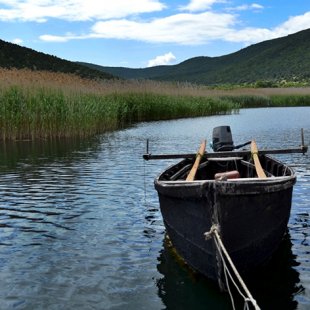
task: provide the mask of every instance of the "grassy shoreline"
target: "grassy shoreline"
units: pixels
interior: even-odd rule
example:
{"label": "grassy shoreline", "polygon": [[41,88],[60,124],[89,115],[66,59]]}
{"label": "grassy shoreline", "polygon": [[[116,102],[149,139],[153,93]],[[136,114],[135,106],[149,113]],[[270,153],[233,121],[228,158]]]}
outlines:
{"label": "grassy shoreline", "polygon": [[0,69],[0,140],[48,139],[78,137],[85,137],[111,130],[117,129],[135,122],[181,118],[236,113],[240,108],[282,106],[310,106],[310,89],[294,89],[282,91],[278,89],[251,89],[213,90],[206,87],[188,84],[166,83],[147,81],[96,81],[84,80],[75,76],[71,75],[25,70],[10,70]]}
{"label": "grassy shoreline", "polygon": [[60,90],[45,89],[41,88],[29,91],[18,86],[12,86],[0,93],[0,139],[5,140],[44,139],[78,137],[84,137],[103,132],[120,128],[135,122],[180,118],[233,113],[238,109],[238,104],[225,99],[189,96],[178,96],[130,92],[121,94],[117,93],[105,95],[89,94],[67,94]]}

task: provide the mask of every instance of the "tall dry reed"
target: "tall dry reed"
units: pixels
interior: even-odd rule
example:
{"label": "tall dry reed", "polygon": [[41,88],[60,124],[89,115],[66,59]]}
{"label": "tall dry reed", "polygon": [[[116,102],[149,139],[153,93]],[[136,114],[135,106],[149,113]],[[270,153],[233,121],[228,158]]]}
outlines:
{"label": "tall dry reed", "polygon": [[0,139],[7,140],[32,139],[40,138],[45,139],[77,136],[82,137],[118,128],[133,122],[194,116],[199,116],[226,113],[231,113],[239,106],[226,99],[221,99],[203,96],[198,92],[193,96],[193,87],[187,86],[183,88],[177,85],[170,88],[161,83],[130,81],[92,81],[79,78],[73,75],[51,73],[47,72],[36,72],[25,70],[0,70]]}
{"label": "tall dry reed", "polygon": [[233,113],[244,107],[295,105],[309,105],[310,99],[310,89],[247,89],[237,88],[228,90],[212,89],[187,83],[167,83],[152,81],[132,81],[114,80],[98,81],[83,79],[74,75],[67,74],[24,70],[14,70],[0,69],[0,139],[7,140],[30,139],[41,138],[45,139],[77,136],[82,137],[122,127],[132,122],[223,114]]}

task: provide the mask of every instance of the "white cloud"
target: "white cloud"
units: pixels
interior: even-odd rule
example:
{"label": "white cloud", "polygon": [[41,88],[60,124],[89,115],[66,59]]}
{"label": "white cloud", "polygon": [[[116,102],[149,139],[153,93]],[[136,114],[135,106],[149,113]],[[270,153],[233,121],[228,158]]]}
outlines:
{"label": "white cloud", "polygon": [[180,9],[180,10],[184,10],[192,12],[199,11],[203,11],[211,8],[213,4],[225,2],[224,0],[190,0],[189,4],[185,6],[181,6]]}
{"label": "white cloud", "polygon": [[15,44],[18,44],[19,45],[23,43],[23,40],[19,38],[16,38],[11,41],[11,42]]}
{"label": "white cloud", "polygon": [[297,16],[291,17],[285,22],[277,27],[275,28],[274,32],[276,37],[282,36],[290,34],[306,29],[310,28],[310,12],[306,12],[305,14]]}
{"label": "white cloud", "polygon": [[264,6],[261,5],[256,3],[254,3],[250,5],[251,8],[256,9],[264,9]]}
{"label": "white cloud", "polygon": [[75,36],[65,35],[67,36],[60,36],[50,35],[46,34],[48,35],[42,35],[38,38],[40,38],[40,40],[48,42],[66,42],[70,40],[77,39],[83,39],[83,37]]}
{"label": "white cloud", "polygon": [[101,20],[115,18],[123,18],[135,14],[145,13],[159,11],[164,9],[165,5],[158,0],[114,0],[112,1],[106,0],[27,0],[0,0],[0,20],[5,21],[14,20],[29,21],[44,22],[51,18],[56,18],[71,21]]}
{"label": "white cloud", "polygon": [[284,36],[295,33],[302,30],[310,28],[310,12],[298,16],[290,17],[287,21],[272,29],[262,28],[247,28],[240,30],[231,30],[223,39],[227,41],[238,42],[242,42],[247,44],[251,44]]}
{"label": "white cloud", "polygon": [[255,3],[251,4],[246,4],[231,8],[226,8],[226,11],[241,11],[252,10],[259,11],[264,9],[264,5],[263,7],[262,5]]}
{"label": "white cloud", "polygon": [[121,19],[105,21],[101,21],[94,24],[89,34],[80,36],[71,34],[62,36],[55,36],[47,34],[40,36],[40,39],[44,41],[63,42],[74,39],[98,38],[111,39],[132,40],[156,43],[172,43],[188,45],[202,44],[212,40],[221,38],[230,28],[235,22],[234,16],[229,14],[217,14],[208,12],[197,14],[181,14],[173,15],[168,17],[155,19],[150,21],[134,21],[126,19]]}
{"label": "white cloud", "polygon": [[151,21],[145,22],[127,20],[127,19],[98,22],[92,27],[92,34],[89,36],[100,38],[135,40],[156,43],[171,43],[192,45],[205,43],[211,40],[222,38],[235,22],[235,16],[228,14],[219,14],[208,12],[197,14],[178,14],[163,18],[155,19]]}
{"label": "white cloud", "polygon": [[63,42],[75,39],[101,38],[106,39],[132,40],[153,43],[170,43],[184,45],[192,45],[205,44],[211,41],[217,40],[241,43],[247,45],[291,34],[310,27],[310,12],[297,16],[291,17],[285,22],[274,28],[249,28],[237,29],[238,21],[236,15],[207,12],[201,13],[185,13],[173,15],[167,17],[154,19],[149,21],[137,21],[126,19],[114,19],[106,21],[99,21],[94,24],[90,30],[90,33],[81,35],[75,34],[66,34],[62,36],[56,36],[48,34],[40,36],[40,39],[44,41]]}
{"label": "white cloud", "polygon": [[[214,12],[210,10],[200,12],[193,12],[212,8],[214,4],[228,2],[224,0],[192,0],[180,9],[192,11],[145,20],[140,17],[136,18],[139,13],[159,11],[166,7],[161,0],[87,0],[0,0],[0,20],[6,16],[7,19],[21,18],[29,20],[43,21],[52,17],[71,21],[78,20],[90,20],[94,22],[92,27],[88,31],[84,30],[82,34],[76,33],[69,33],[61,35],[55,35],[48,33],[41,35],[40,40],[48,42],[65,42],[72,40],[95,38],[141,41],[151,43],[167,43],[183,45],[193,45],[204,44],[216,40],[242,43],[247,45],[290,34],[310,27],[310,12],[297,16],[290,17],[287,21],[273,28],[257,28],[251,27],[241,28],[242,23],[235,11],[248,10],[263,10],[263,6],[257,3],[253,3],[233,8],[222,8],[231,12]],[[1,9],[1,4],[5,4],[6,9]]]}
{"label": "white cloud", "polygon": [[162,65],[165,65],[172,64],[170,63],[177,59],[176,58],[173,54],[173,53],[170,52],[163,55],[159,56],[158,56],[153,59],[149,60],[148,63],[147,67],[150,67]]}

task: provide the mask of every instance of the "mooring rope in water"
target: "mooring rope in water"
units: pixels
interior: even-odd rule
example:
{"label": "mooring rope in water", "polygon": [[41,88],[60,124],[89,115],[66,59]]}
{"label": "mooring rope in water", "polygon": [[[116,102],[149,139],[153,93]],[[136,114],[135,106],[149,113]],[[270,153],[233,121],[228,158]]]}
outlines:
{"label": "mooring rope in water", "polygon": [[[260,310],[260,308],[257,304],[256,300],[252,296],[246,285],[242,279],[230,257],[222,241],[218,231],[218,225],[212,225],[210,231],[205,233],[206,240],[209,240],[213,235],[214,241],[221,259],[223,264],[224,272],[226,283],[227,288],[232,302],[233,309],[235,309],[233,297],[229,285],[227,275],[228,274],[232,282],[241,296],[243,297],[245,303],[243,308],[249,310],[249,301],[254,306],[255,310]],[[224,258],[223,255],[224,254],[232,270],[239,282],[245,293],[245,295],[242,293],[240,288],[234,280],[231,274]]]}

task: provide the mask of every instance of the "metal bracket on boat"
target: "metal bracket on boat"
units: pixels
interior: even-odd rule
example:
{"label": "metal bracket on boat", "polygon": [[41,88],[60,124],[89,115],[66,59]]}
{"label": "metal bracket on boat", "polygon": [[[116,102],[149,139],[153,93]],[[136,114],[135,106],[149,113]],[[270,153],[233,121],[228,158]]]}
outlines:
{"label": "metal bracket on boat", "polygon": [[303,151],[303,155],[307,152],[308,148],[308,146],[304,144],[304,131],[302,127],[301,129],[301,148]]}
{"label": "metal bracket on boat", "polygon": [[[296,148],[278,149],[261,149],[258,154],[281,154],[300,153],[305,154],[308,150],[308,146],[304,142],[304,132],[301,128],[301,143],[300,147]],[[180,159],[184,158],[195,159],[196,155],[195,153],[185,154],[160,154],[154,155],[149,152],[149,139],[147,139],[146,146],[146,154],[142,155],[144,160],[151,160],[174,159]],[[208,153],[204,153],[203,158],[207,158],[207,159],[211,158],[222,157],[233,157],[231,156],[239,157],[243,157],[251,154],[250,150],[242,150],[240,151],[228,151]]]}

